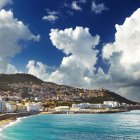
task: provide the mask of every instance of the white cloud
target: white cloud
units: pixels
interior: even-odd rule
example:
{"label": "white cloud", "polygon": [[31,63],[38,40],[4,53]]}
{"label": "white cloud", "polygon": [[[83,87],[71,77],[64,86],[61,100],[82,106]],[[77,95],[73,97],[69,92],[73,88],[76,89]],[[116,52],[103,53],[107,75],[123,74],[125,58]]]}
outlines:
{"label": "white cloud", "polygon": [[14,18],[12,11],[8,10],[10,11],[1,10],[0,13],[0,56],[3,57],[9,57],[13,56],[19,52],[20,52],[22,48],[21,47],[19,44],[19,41],[23,40],[38,40],[39,38],[39,36],[35,36],[30,32],[28,28],[22,21],[18,21],[18,19]]}
{"label": "white cloud", "polygon": [[103,4],[105,3],[96,4],[93,0],[91,8],[93,10],[91,11],[97,14],[100,14],[104,11],[109,9]]}
{"label": "white cloud", "polygon": [[[103,53],[102,55],[103,59],[106,59],[110,66],[107,73],[104,72],[102,68],[96,69],[95,65],[97,62],[97,57],[98,51],[94,48],[99,42],[99,36],[92,36],[89,32],[89,28],[77,27],[75,29],[69,28],[64,30],[52,29],[50,34],[50,38],[54,46],[58,49],[64,52],[66,56],[62,60],[61,65],[50,73],[48,73],[47,69],[43,72],[42,71],[39,73],[45,73],[43,74],[48,76],[44,76],[43,80],[55,82],[59,84],[65,84],[78,87],[93,88],[98,88],[102,86],[113,91],[115,91],[121,95],[133,100],[138,101],[140,100],[140,92],[139,94],[140,86],[140,44],[140,9],[137,9],[131,16],[127,18],[122,25],[116,25],[115,42],[106,44],[103,48]],[[34,70],[31,74],[35,74]],[[97,71],[95,74],[95,69]]]}
{"label": "white cloud", "polygon": [[0,56],[0,73],[4,73],[9,74],[17,73],[18,72],[15,67],[16,66],[14,66],[11,64],[9,64],[9,60],[6,58],[1,58]]}
{"label": "white cloud", "polygon": [[46,72],[47,66],[40,62],[37,62],[37,64],[34,60],[30,60],[27,65],[26,68],[27,68],[27,72],[30,74],[32,74],[39,78],[44,80],[45,79],[48,77],[48,73]]}
{"label": "white cloud", "polygon": [[[43,74],[48,76],[46,76],[43,80],[50,81],[61,84],[65,84],[73,86],[83,87],[90,86],[89,84],[89,80],[88,76],[93,75],[94,67],[97,61],[97,55],[98,51],[94,49],[97,44],[98,46],[99,41],[99,37],[98,35],[94,36],[91,35],[88,28],[78,27],[74,28],[76,29],[69,28],[64,30],[52,29],[50,34],[50,38],[54,46],[58,49],[63,51],[66,55],[63,59],[60,66],[58,68],[48,75],[47,71]],[[27,67],[30,72],[30,74],[32,74],[36,76],[39,75],[39,74],[36,74],[35,70],[34,70],[30,71],[30,68],[31,67]],[[40,74],[43,75],[42,72]]]}
{"label": "white cloud", "polygon": [[41,37],[40,35],[34,35],[32,34],[30,38],[30,39],[34,41],[39,42]]}
{"label": "white cloud", "polygon": [[[125,95],[126,97],[135,99],[136,100],[140,100],[136,98],[139,97],[140,97],[139,92],[139,91],[135,89],[139,89],[140,83],[140,9],[137,9],[130,17],[126,18],[123,24],[124,25],[116,25],[115,28],[116,26],[115,42],[106,44],[103,48],[103,55],[102,53],[103,58],[107,60],[111,65],[109,69],[109,73],[108,74],[110,80],[110,84],[111,82],[113,83],[112,87],[116,90],[118,89],[118,91],[121,95]],[[134,91],[136,92],[132,92],[132,88]],[[131,94],[130,92],[131,90]]]}
{"label": "white cloud", "polygon": [[74,10],[81,11],[82,9],[80,5],[79,6],[77,1],[73,1],[71,5],[71,8]]}
{"label": "white cloud", "polygon": [[52,29],[50,34],[50,38],[53,44],[57,49],[61,50],[67,55],[71,55],[71,54],[75,56],[78,61],[81,61],[81,57],[82,58],[82,62],[86,67],[90,67],[92,65],[96,63],[97,59],[96,54],[97,54],[97,50],[94,50],[96,45],[98,45],[99,41],[99,37],[97,34],[94,38],[89,32],[89,28],[77,27],[75,29],[69,28],[64,30]]}
{"label": "white cloud", "polygon": [[0,9],[4,7],[6,5],[12,3],[12,0],[0,0]]}
{"label": "white cloud", "polygon": [[125,68],[129,68],[136,64],[140,63],[140,28],[140,9],[138,9],[138,10],[134,12],[131,16],[132,17],[126,18],[126,19],[123,24],[124,25],[118,25],[114,26],[116,27],[115,41],[114,43],[110,43],[105,46],[103,50],[103,57],[107,59],[111,57],[113,54],[114,53],[121,53],[121,58],[120,62]]}
{"label": "white cloud", "polygon": [[[3,9],[1,10],[0,11],[0,58],[2,61],[3,62],[1,66],[0,64],[0,72],[3,73],[11,72],[8,69],[12,69],[11,71],[15,71],[16,73],[15,67],[10,64],[9,63],[9,59],[14,56],[22,50],[22,47],[19,42],[21,41],[25,41],[30,40],[39,41],[40,37],[39,35],[37,36],[33,35],[28,28],[23,22],[18,20],[19,19],[14,18],[13,13],[11,10],[7,11]],[[6,69],[7,67],[7,70]]]}
{"label": "white cloud", "polygon": [[42,20],[47,21],[54,23],[55,21],[59,19],[59,13],[55,11],[50,11],[48,8],[47,11],[47,15],[45,16],[43,16]]}
{"label": "white cloud", "polygon": [[47,15],[49,16],[44,16],[42,19],[46,21],[55,22],[58,18],[58,16],[54,15]]}
{"label": "white cloud", "polygon": [[15,73],[19,73],[19,71],[17,71],[16,67],[14,65],[10,64],[9,65],[8,63],[7,67],[6,71],[7,69],[6,73],[11,74]]}

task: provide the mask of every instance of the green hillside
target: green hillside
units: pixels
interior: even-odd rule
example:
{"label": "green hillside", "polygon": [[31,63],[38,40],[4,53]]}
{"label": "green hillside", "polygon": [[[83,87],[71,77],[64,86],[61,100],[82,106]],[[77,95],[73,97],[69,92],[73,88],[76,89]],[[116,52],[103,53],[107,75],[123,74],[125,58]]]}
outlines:
{"label": "green hillside", "polygon": [[15,83],[23,83],[27,82],[28,83],[32,82],[33,83],[40,84],[44,81],[42,81],[34,76],[29,74],[0,74],[0,85],[10,84]]}
{"label": "green hillside", "polygon": [[[37,96],[33,93],[31,94],[29,93],[31,89],[29,88],[32,88],[28,85],[33,84],[39,85],[37,89],[36,88],[39,97],[39,94],[42,94],[42,90],[41,92],[42,88],[44,93],[45,91],[46,93],[51,92],[49,93],[53,92],[52,95],[56,97],[61,95],[61,96],[63,100],[63,95],[68,96],[66,97],[71,98],[75,96],[75,94],[78,98],[79,99],[74,99],[74,102],[82,102],[97,103],[101,103],[104,101],[117,101],[121,103],[136,104],[136,103],[125,98],[115,93],[108,90],[96,90],[97,92],[97,96],[94,95],[95,90],[88,90],[88,93],[85,93],[83,89],[76,88],[68,86],[55,84],[55,83],[48,82],[44,82],[36,77],[32,75],[26,74],[0,74],[0,91],[6,91],[10,90],[12,94],[13,91],[18,93],[21,89],[20,88],[17,88],[16,92],[15,89],[11,88],[9,84],[18,83],[16,84],[23,83],[28,86],[30,87],[26,87],[22,88],[23,91],[25,91],[21,94],[24,94],[32,96]],[[83,96],[79,96],[82,92]],[[27,92],[26,94],[25,92],[26,90]]]}

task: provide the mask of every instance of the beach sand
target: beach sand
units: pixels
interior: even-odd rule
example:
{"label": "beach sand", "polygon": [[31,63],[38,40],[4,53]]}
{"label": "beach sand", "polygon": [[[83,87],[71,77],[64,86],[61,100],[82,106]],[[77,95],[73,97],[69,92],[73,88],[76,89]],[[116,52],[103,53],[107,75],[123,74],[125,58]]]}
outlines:
{"label": "beach sand", "polygon": [[0,123],[0,127],[4,125],[6,125],[14,121],[16,121],[16,119],[7,119],[5,120],[1,120]]}

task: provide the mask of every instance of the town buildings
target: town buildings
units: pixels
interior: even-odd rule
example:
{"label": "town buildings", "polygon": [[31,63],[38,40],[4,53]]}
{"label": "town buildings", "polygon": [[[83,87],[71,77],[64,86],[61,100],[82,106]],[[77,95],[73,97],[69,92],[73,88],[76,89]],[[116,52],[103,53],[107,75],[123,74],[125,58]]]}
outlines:
{"label": "town buildings", "polygon": [[24,103],[17,101],[5,100],[5,96],[4,98],[2,97],[0,97],[0,113],[16,113],[27,112],[42,111],[42,103],[40,102],[28,102]]}
{"label": "town buildings", "polygon": [[122,106],[119,102],[115,101],[104,101],[103,104],[96,104],[84,103],[76,104],[72,104],[72,107],[69,109],[73,111],[78,111],[84,109],[104,109],[109,108],[107,109],[112,108],[116,108],[125,107],[123,106],[127,104],[123,103]]}
{"label": "town buildings", "polygon": [[16,103],[11,101],[7,102],[6,103],[6,111],[7,113],[11,113],[16,112]]}
{"label": "town buildings", "polygon": [[1,100],[0,101],[0,113],[5,112],[6,112],[6,106],[5,101]]}
{"label": "town buildings", "polygon": [[70,106],[57,106],[59,107],[55,107],[54,110],[57,112],[68,112],[70,108],[68,107]]}
{"label": "town buildings", "polygon": [[42,111],[42,104],[41,103],[37,103],[29,102],[30,103],[25,103],[25,105],[27,109],[28,112],[41,111]]}
{"label": "town buildings", "polygon": [[104,101],[103,104],[108,106],[110,108],[119,108],[121,106],[119,102],[115,101]]}

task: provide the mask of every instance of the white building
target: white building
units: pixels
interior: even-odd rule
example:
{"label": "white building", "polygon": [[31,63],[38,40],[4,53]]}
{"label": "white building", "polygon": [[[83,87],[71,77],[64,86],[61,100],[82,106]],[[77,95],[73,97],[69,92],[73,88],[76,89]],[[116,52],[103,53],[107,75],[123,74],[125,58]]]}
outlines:
{"label": "white building", "polygon": [[0,113],[6,112],[6,102],[2,100],[0,100]]}
{"label": "white building", "polygon": [[71,107],[70,110],[73,111],[80,111],[82,109],[79,107]]}
{"label": "white building", "polygon": [[125,103],[123,103],[122,102],[121,107],[128,107],[129,105]]}
{"label": "white building", "polygon": [[40,103],[26,103],[25,105],[26,107],[28,112],[37,111],[42,111],[42,104]]}
{"label": "white building", "polygon": [[89,103],[82,103],[78,104],[72,104],[72,108],[76,108],[85,109],[90,108],[91,104]]}
{"label": "white building", "polygon": [[86,103],[82,103],[80,104],[72,104],[72,106],[70,110],[73,111],[77,111],[85,109],[96,109],[109,108],[109,106],[104,104],[94,104]]}
{"label": "white building", "polygon": [[104,101],[103,104],[106,105],[111,108],[116,108],[120,107],[120,103],[116,101]]}
{"label": "white building", "polygon": [[12,113],[16,111],[16,104],[13,102],[6,102],[6,112],[11,113]]}
{"label": "white building", "polygon": [[58,112],[68,112],[70,108],[68,107],[70,106],[57,106],[59,107],[55,107],[54,110]]}
{"label": "white building", "polygon": [[97,109],[101,109],[108,108],[108,105],[102,104],[91,104],[90,108],[95,109],[93,108]]}
{"label": "white building", "polygon": [[91,104],[89,103],[81,103],[79,104],[72,104],[72,107],[69,109],[72,111],[79,111],[85,109],[87,109],[91,107]]}

